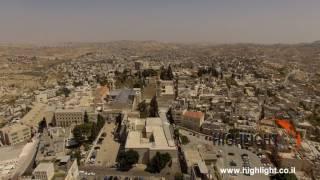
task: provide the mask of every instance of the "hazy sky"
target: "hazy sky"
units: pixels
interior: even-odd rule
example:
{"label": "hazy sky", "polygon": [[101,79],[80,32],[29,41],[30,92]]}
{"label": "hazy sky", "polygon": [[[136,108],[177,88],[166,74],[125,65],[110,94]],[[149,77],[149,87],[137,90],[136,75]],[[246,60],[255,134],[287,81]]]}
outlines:
{"label": "hazy sky", "polygon": [[24,43],[86,41],[139,40],[157,40],[167,42],[204,42],[223,43],[244,42],[267,43],[284,43],[311,42],[320,39],[320,0],[0,0],[0,42]]}

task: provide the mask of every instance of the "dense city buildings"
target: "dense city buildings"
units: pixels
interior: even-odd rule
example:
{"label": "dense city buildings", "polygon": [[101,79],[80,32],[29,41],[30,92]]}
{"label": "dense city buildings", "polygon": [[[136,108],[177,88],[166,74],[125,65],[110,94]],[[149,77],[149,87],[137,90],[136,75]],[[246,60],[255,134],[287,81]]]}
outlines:
{"label": "dense city buildings", "polygon": [[[4,81],[9,75],[0,78],[0,133],[1,144],[0,151],[0,179],[64,179],[69,180],[90,179],[205,179],[227,180],[232,179],[269,179],[280,174],[246,174],[224,173],[220,169],[231,168],[295,168],[294,177],[305,180],[319,179],[320,155],[320,125],[318,120],[320,112],[319,73],[300,60],[296,60],[292,63],[286,63],[299,56],[297,53],[308,55],[310,63],[318,67],[318,44],[272,46],[239,44],[235,45],[189,45],[136,42],[128,43],[120,42],[102,44],[64,47],[54,47],[57,52],[73,49],[78,49],[82,54],[62,57],[56,55],[48,59],[35,54],[35,58],[27,56],[7,56],[4,61],[7,66],[25,73],[33,71],[42,75],[33,74],[15,82]],[[45,52],[49,49],[39,47],[39,51]],[[84,50],[79,47],[87,47],[92,50]],[[43,68],[37,68],[40,63]],[[11,74],[15,78],[20,76]]]}

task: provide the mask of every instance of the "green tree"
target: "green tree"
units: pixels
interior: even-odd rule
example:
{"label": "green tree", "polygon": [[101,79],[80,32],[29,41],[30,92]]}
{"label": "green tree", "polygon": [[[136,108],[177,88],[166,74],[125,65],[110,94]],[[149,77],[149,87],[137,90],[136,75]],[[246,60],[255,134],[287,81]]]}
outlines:
{"label": "green tree", "polygon": [[80,149],[76,148],[78,149],[73,150],[71,153],[71,157],[72,159],[76,159],[77,160],[77,164],[80,165],[81,155]]}
{"label": "green tree", "polygon": [[84,141],[88,140],[88,139],[91,135],[92,131],[92,127],[94,123],[88,123],[84,124],[76,125],[73,130],[73,132],[72,130],[75,140],[76,140],[80,143],[84,142]]}
{"label": "green tree", "polygon": [[170,64],[167,71],[167,74],[168,80],[173,80],[174,77],[172,69]]}
{"label": "green tree", "polygon": [[93,142],[95,140],[99,133],[100,129],[99,130],[96,123],[92,123],[91,132],[89,140]]}
{"label": "green tree", "polygon": [[148,105],[147,105],[145,100],[143,101],[140,103],[139,102],[138,109],[140,113],[140,118],[146,118],[148,115]]}
{"label": "green tree", "polygon": [[167,115],[166,113],[167,118],[171,124],[174,124],[174,121],[172,112],[172,108],[170,108],[167,113]]}
{"label": "green tree", "polygon": [[63,92],[65,96],[65,97],[69,97],[69,94],[72,92],[67,88],[63,88]]}
{"label": "green tree", "polygon": [[168,79],[167,74],[167,73],[166,69],[162,66],[160,70],[160,79],[165,80],[167,80]]}
{"label": "green tree", "polygon": [[180,133],[178,128],[177,128],[175,129],[174,130],[174,136],[178,138],[180,137]]}
{"label": "green tree", "polygon": [[162,66],[160,70],[160,79],[165,80],[173,80],[174,77],[173,72],[170,64],[167,69]]}
{"label": "green tree", "polygon": [[271,180],[298,180],[295,174],[281,174],[279,173],[271,177]]}
{"label": "green tree", "polygon": [[169,153],[166,153],[162,154],[159,152],[156,153],[156,154],[150,161],[147,165],[146,171],[153,173],[160,173],[161,171],[166,165],[170,160],[171,162],[171,157]]}
{"label": "green tree", "polygon": [[128,170],[132,168],[132,165],[137,163],[139,159],[139,155],[138,152],[135,151],[130,149],[131,150],[129,150],[125,152],[120,152],[118,159],[119,165],[121,170]]}
{"label": "green tree", "polygon": [[142,71],[142,76],[145,77],[157,76],[157,71],[156,71],[152,69],[146,69]]}
{"label": "green tree", "polygon": [[159,112],[157,99],[156,96],[154,96],[151,101],[150,104],[149,113],[149,117],[159,117],[158,111]]}
{"label": "green tree", "polygon": [[263,103],[261,110],[260,119],[261,120],[265,118],[265,108]]}
{"label": "green tree", "polygon": [[98,130],[102,129],[105,123],[105,121],[103,117],[99,114],[98,115],[97,122],[97,126]]}
{"label": "green tree", "polygon": [[47,128],[47,124],[46,119],[47,118],[43,117],[42,121],[39,122],[39,128],[38,128],[40,132],[43,132],[43,129]]}
{"label": "green tree", "polygon": [[62,95],[62,93],[65,97],[69,97],[69,95],[71,92],[68,88],[64,87],[63,87],[57,91],[56,94],[58,96]]}
{"label": "green tree", "polygon": [[154,136],[153,134],[152,134],[149,139],[149,142],[154,142],[155,141]]}
{"label": "green tree", "polygon": [[184,135],[180,136],[181,141],[182,145],[183,143],[184,145],[189,143],[190,141],[187,136],[182,136]]}
{"label": "green tree", "polygon": [[83,82],[81,81],[74,81],[73,84],[73,86],[78,87],[78,86],[82,86],[83,84]]}
{"label": "green tree", "polygon": [[89,119],[87,111],[85,111],[84,116],[84,123],[88,123],[89,121]]}
{"label": "green tree", "polygon": [[144,79],[140,78],[136,80],[135,81],[133,85],[133,88],[141,88],[142,89],[143,88],[145,84],[144,83]]}

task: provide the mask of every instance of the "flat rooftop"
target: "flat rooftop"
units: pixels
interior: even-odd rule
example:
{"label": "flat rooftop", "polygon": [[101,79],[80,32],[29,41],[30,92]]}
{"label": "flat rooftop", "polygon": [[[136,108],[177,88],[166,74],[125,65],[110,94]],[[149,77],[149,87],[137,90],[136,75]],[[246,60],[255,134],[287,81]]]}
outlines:
{"label": "flat rooftop", "polygon": [[154,142],[150,142],[148,139],[143,137],[142,132],[143,131],[135,130],[130,131],[128,135],[126,144],[125,148],[138,148],[159,149],[172,149],[172,150],[176,149],[175,145],[172,138],[171,132],[169,129],[169,125],[164,123],[161,119],[162,118],[147,118],[146,120],[137,118],[134,118],[135,124],[139,124],[141,125],[144,123],[137,123],[139,120],[143,122],[146,121],[145,125],[145,129],[147,133],[152,133],[154,138]]}
{"label": "flat rooftop", "polygon": [[[220,168],[242,168],[243,164],[242,155],[247,155],[249,160],[249,163],[251,168],[258,167],[263,167],[263,166],[256,154],[252,153],[252,152],[245,149],[241,149],[236,146],[231,146],[225,145],[223,146],[216,146],[216,147],[218,151],[222,156],[222,157],[218,159]],[[258,179],[265,180],[269,180],[269,176],[267,176],[263,174],[256,174],[252,176],[247,176],[243,174],[239,174],[236,176],[229,175],[229,178],[239,179],[254,180]],[[231,166],[230,162],[235,162],[236,164],[235,166]]]}
{"label": "flat rooftop", "polygon": [[42,172],[47,171],[51,169],[54,169],[54,164],[52,163],[41,163],[35,168],[34,172]]}
{"label": "flat rooftop", "polygon": [[45,117],[45,113],[48,105],[40,103],[36,103],[32,108],[21,120],[21,122],[29,126],[38,126],[38,123]]}
{"label": "flat rooftop", "polygon": [[73,109],[58,109],[54,112],[57,113],[70,113],[68,112],[77,113],[81,113],[85,112],[81,109],[79,108],[75,108]]}

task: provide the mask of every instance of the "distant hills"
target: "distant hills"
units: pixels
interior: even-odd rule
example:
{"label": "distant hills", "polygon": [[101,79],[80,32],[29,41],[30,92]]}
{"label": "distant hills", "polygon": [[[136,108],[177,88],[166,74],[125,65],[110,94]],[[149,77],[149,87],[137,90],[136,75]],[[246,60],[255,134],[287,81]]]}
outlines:
{"label": "distant hills", "polygon": [[314,41],[313,44],[319,44],[320,46],[320,40],[316,40],[318,41]]}

